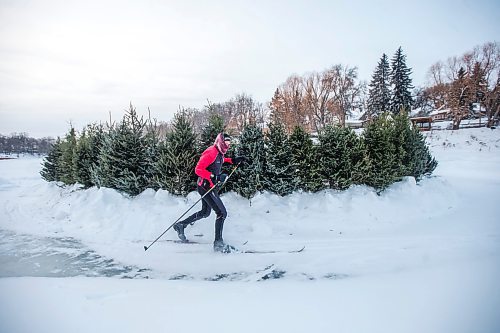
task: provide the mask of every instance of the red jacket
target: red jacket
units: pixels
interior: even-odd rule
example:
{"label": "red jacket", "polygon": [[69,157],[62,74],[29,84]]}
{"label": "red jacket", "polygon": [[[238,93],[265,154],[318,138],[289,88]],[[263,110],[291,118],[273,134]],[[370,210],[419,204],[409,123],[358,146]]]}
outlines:
{"label": "red jacket", "polygon": [[211,187],[215,186],[214,185],[211,178],[211,175],[217,176],[220,174],[223,163],[228,163],[233,164],[232,158],[227,158],[213,145],[206,149],[202,154],[195,168],[195,172],[200,178],[197,185],[202,185],[204,179],[208,181]]}

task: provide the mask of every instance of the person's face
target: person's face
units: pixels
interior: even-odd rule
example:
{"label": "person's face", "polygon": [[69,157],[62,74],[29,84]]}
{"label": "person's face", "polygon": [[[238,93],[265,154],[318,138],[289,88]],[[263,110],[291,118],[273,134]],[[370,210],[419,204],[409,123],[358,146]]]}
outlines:
{"label": "person's face", "polygon": [[225,144],[229,147],[231,142],[230,140],[225,140]]}

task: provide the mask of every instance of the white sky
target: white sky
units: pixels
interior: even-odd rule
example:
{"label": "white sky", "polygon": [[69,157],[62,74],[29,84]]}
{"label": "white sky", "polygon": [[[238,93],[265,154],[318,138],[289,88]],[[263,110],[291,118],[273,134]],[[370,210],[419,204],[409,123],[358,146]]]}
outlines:
{"label": "white sky", "polygon": [[148,105],[154,118],[168,122],[180,106],[201,108],[208,101],[223,102],[243,91],[262,103],[269,101],[275,89],[291,75],[323,70],[338,63],[358,67],[360,79],[369,81],[382,52],[391,58],[398,47],[402,46],[407,58],[407,65],[413,69],[413,84],[423,86],[429,66],[437,61],[461,54],[477,45],[500,39],[500,1],[486,1],[316,1],[231,0],[223,1],[156,0],[118,1],[96,0],[77,1],[68,0],[0,0],[0,133],[27,132],[34,137],[63,135],[72,123],[78,129],[91,122],[108,120],[110,110],[114,119],[120,119],[131,101],[141,114],[146,114]]}

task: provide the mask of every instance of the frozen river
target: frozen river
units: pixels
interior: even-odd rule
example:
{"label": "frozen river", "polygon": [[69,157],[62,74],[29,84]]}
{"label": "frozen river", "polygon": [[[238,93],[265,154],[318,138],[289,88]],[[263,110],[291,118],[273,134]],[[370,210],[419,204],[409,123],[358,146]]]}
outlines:
{"label": "frozen river", "polygon": [[6,230],[0,229],[0,277],[72,277],[76,276],[99,277],[145,278],[147,270],[121,264],[112,259],[106,258],[93,251],[76,239],[68,237],[39,237],[31,235],[19,234]]}

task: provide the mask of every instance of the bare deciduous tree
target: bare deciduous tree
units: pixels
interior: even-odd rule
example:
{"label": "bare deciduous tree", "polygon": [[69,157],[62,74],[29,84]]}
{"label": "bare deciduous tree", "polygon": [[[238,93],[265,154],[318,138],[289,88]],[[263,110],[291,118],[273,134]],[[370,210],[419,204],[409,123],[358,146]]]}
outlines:
{"label": "bare deciduous tree", "polygon": [[295,75],[288,78],[286,82],[277,88],[270,104],[272,120],[278,120],[284,124],[287,132],[291,133],[294,127],[298,125],[310,132],[314,131],[318,132],[328,124],[339,123],[344,127],[346,118],[355,108],[362,109],[365,103],[364,98],[366,91],[366,83],[357,83],[357,68],[338,64],[322,72],[312,72],[302,77]]}
{"label": "bare deciduous tree", "polygon": [[437,62],[431,66],[427,73],[428,80],[429,80],[431,85],[440,85],[444,84],[446,80],[444,76],[445,76],[445,74],[444,70],[445,66],[443,62],[439,61]]}
{"label": "bare deciduous tree", "polygon": [[345,121],[347,116],[351,115],[353,110],[362,107],[362,101],[361,97],[365,88],[365,84],[356,82],[358,74],[357,73],[357,67],[352,67],[340,65],[336,65],[329,71],[329,75],[332,75],[333,78],[330,86],[332,98],[331,101],[334,114],[336,114],[339,119],[341,125],[345,128]]}
{"label": "bare deciduous tree", "polygon": [[[498,105],[496,101],[498,98],[498,83],[500,76],[500,46],[498,42],[488,42],[469,51],[460,56],[456,56],[448,58],[446,63],[438,62],[431,66],[428,73],[428,77],[431,85],[428,89],[435,100],[437,109],[443,106],[450,109],[453,114],[455,128],[460,123],[459,116],[466,117],[469,113],[464,109],[474,103],[478,103],[481,107],[485,108],[488,119],[488,126],[492,126],[498,115],[497,109]],[[466,101],[469,105],[463,105]]]}
{"label": "bare deciduous tree", "polygon": [[238,134],[242,132],[245,126],[252,123],[257,125],[264,126],[266,115],[266,111],[262,103],[254,101],[252,97],[244,93],[242,93],[237,95],[229,101],[225,103],[225,112],[229,115],[229,119],[226,124],[227,128]]}
{"label": "bare deciduous tree", "polygon": [[305,100],[305,104],[312,121],[314,128],[317,132],[323,128],[328,124],[332,123],[334,119],[334,114],[332,109],[333,103],[331,103],[331,88],[334,77],[327,71],[320,73],[315,72],[308,75],[304,80]]}
{"label": "bare deciduous tree", "polygon": [[275,93],[270,103],[269,107],[271,111],[271,120],[280,122],[285,125],[285,130],[290,134],[293,130],[295,126],[300,126],[309,129],[310,122],[304,97],[304,89],[303,78],[296,75],[293,75],[286,80],[286,82],[276,89]]}
{"label": "bare deciduous tree", "polygon": [[460,124],[461,120],[469,114],[469,106],[472,100],[471,91],[470,77],[463,67],[461,67],[457,75],[457,79],[452,82],[450,90],[449,103],[451,111],[453,118],[453,130],[459,129]]}

